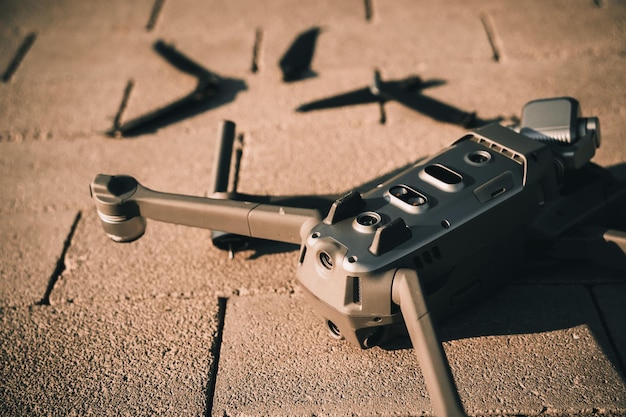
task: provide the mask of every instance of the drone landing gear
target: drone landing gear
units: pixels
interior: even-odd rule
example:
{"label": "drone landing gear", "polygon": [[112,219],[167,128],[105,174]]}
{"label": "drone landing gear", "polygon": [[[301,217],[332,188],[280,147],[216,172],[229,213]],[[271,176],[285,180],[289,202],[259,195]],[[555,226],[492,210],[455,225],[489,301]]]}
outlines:
{"label": "drone landing gear", "polygon": [[423,291],[417,273],[410,269],[398,269],[393,277],[392,296],[394,302],[399,305],[416,355],[425,380],[426,386],[429,393],[434,413],[438,416],[466,416],[444,351],[428,309]]}

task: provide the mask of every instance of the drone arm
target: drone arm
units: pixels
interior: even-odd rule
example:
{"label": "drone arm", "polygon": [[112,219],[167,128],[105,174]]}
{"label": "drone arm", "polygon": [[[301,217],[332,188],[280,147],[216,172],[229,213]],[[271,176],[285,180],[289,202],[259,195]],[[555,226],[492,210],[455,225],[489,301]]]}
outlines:
{"label": "drone arm", "polygon": [[134,178],[126,176],[112,176],[99,174],[91,184],[91,194],[95,201],[98,213],[105,229],[112,239],[119,241],[131,241],[140,237],[146,228],[143,218],[201,228],[219,230],[245,236],[297,244],[301,243],[300,230],[310,222],[319,221],[320,216],[318,211],[313,209],[296,208],[222,199],[216,199],[157,192],[141,186]]}
{"label": "drone arm", "polygon": [[466,416],[444,351],[438,336],[428,309],[423,291],[417,273],[410,269],[398,269],[395,274],[393,281],[392,294],[393,301],[399,305],[416,355],[425,380],[426,386],[430,395],[434,414],[438,416]]}

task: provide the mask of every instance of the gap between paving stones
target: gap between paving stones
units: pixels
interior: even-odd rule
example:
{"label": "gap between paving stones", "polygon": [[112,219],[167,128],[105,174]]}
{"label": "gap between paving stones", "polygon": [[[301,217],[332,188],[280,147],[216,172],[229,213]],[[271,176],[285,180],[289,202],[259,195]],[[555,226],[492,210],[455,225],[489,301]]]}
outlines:
{"label": "gap between paving stones", "polygon": [[55,267],[48,281],[48,285],[41,299],[34,304],[38,305],[50,305],[50,297],[58,280],[66,269],[66,259],[67,253],[72,243],[73,238],[79,223],[82,217],[82,212],[79,211],[76,215],[73,224],[71,225],[70,230],[63,244],[62,250]]}
{"label": "gap between paving stones", "polygon": [[2,77],[2,81],[5,83],[10,83],[13,77],[18,70],[22,62],[26,57],[32,48],[37,38],[37,32],[31,32],[25,36],[20,46],[16,52],[12,60],[11,60]]}
{"label": "gap between paving stones", "polygon": [[607,335],[608,343],[615,353],[615,365],[624,382],[626,383],[626,368],[624,363],[620,354],[620,347],[612,333],[612,329],[608,322],[607,318],[600,304],[599,295],[594,291],[594,287],[599,287],[599,285],[584,285],[593,303],[603,329],[606,335]]}
{"label": "gap between paving stones", "polygon": [[219,362],[222,343],[228,298],[223,297],[219,297],[218,302],[217,323],[216,332],[211,349],[213,360],[211,364],[209,375],[206,388],[206,404],[205,417],[209,417],[212,415],[216,384],[219,366]]}

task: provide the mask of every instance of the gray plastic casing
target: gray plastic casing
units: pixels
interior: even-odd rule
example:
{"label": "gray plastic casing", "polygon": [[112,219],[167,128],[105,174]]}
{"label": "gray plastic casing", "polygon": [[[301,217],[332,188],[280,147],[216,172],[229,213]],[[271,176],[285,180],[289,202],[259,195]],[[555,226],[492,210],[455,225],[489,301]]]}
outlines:
{"label": "gray plastic casing", "polygon": [[[395,271],[400,268],[416,269],[427,296],[429,305],[434,318],[445,317],[490,291],[513,275],[522,260],[526,226],[546,200],[557,195],[557,184],[551,152],[546,145],[494,124],[466,136],[447,149],[427,160],[414,165],[365,194],[357,210],[344,218],[326,219],[303,233],[303,243],[298,264],[298,279],[313,303],[314,308],[326,321],[332,333],[364,348],[378,344],[397,331],[403,331],[403,320],[397,305],[392,302],[392,282]],[[402,186],[426,198],[415,206],[399,199],[391,192],[396,186]],[[389,234],[384,229],[389,226],[394,229]],[[366,225],[358,223],[365,218]]]}

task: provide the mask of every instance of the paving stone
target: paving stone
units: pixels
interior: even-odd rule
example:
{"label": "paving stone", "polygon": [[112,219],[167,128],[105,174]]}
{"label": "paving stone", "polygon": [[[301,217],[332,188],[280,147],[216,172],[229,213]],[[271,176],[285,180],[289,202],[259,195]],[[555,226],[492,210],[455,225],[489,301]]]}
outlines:
{"label": "paving stone", "polygon": [[409,1],[377,4],[375,17],[372,22],[362,21],[352,25],[341,25],[330,27],[321,35],[318,62],[320,71],[326,68],[342,68],[359,67],[396,69],[398,64],[417,68],[425,62],[438,62],[450,64],[450,59],[456,62],[490,61],[491,52],[488,41],[481,23],[479,12],[471,2],[466,4],[458,3],[453,7],[439,7],[434,4],[419,4]]}
{"label": "paving stone", "polygon": [[57,264],[61,258],[64,251],[67,239],[76,220],[77,212],[59,212],[41,213],[37,215],[27,214],[18,214],[2,215],[0,222],[0,273],[0,308],[15,306],[33,305],[43,299],[52,277],[61,273]]}
{"label": "paving stone", "polygon": [[208,125],[192,131],[185,136],[149,136],[140,139],[124,141],[94,136],[69,140],[46,140],[0,143],[0,182],[4,196],[0,204],[0,213],[33,212],[64,210],[94,209],[89,194],[89,184],[98,173],[133,175],[142,183],[151,188],[167,191],[199,195],[205,195],[209,182],[218,124],[217,118]]}
{"label": "paving stone", "polygon": [[[6,69],[26,35],[36,33],[37,39],[10,81],[0,83],[0,235],[0,270],[0,343],[2,414],[214,414],[309,415],[428,414],[430,406],[413,353],[409,349],[361,351],[330,340],[300,294],[295,280],[296,246],[258,242],[229,261],[226,254],[212,247],[208,231],[150,222],[145,237],[125,246],[108,241],[101,229],[86,187],[97,173],[130,174],[152,189],[204,196],[209,180],[218,124],[223,119],[234,120],[245,141],[238,189],[254,194],[315,195],[342,193],[446,147],[466,131],[392,102],[385,103],[385,125],[377,103],[300,113],[293,111],[303,103],[369,85],[375,67],[387,81],[414,75],[446,82],[423,93],[484,118],[517,115],[525,102],[540,97],[567,95],[580,99],[584,114],[601,118],[603,143],[594,161],[620,171],[626,158],[622,132],[626,129],[624,61],[624,3],[619,1],[531,1],[524,3],[449,0],[445,5],[397,0],[296,2],[288,0],[220,2],[164,1],[151,29],[145,28],[159,1],[88,3],[65,0],[48,3],[10,0],[0,3],[0,72]],[[588,266],[528,265],[525,278],[489,302],[442,327],[445,344],[463,398],[472,414],[513,414],[618,415],[625,414],[620,296],[624,274]],[[135,80],[124,116],[126,120],[185,95],[195,86],[195,80],[169,64],[152,50],[157,38],[174,43],[178,49],[220,75],[246,82],[234,98],[195,116],[131,140],[106,139],[129,79]],[[313,27],[321,27],[308,79],[284,83],[277,63],[299,33]],[[217,330],[217,296],[233,296],[226,307],[227,319],[214,407],[209,411],[213,336]],[[63,259],[65,268],[50,295],[51,306],[32,306],[43,294],[77,214],[81,216]],[[257,31],[261,34],[255,72],[251,70]],[[593,285],[594,305],[586,289],[572,283]],[[489,35],[502,56],[495,62]],[[370,4],[373,15],[366,21],[365,8]]]}
{"label": "paving stone", "polygon": [[[534,60],[555,57],[566,57],[575,58],[585,54],[596,57],[617,54],[623,55],[625,51],[624,38],[625,34],[624,21],[626,17],[626,7],[622,1],[599,2],[551,0],[547,2],[535,2],[527,3],[524,8],[515,7],[513,2],[501,2],[488,6],[487,13],[492,17],[496,34],[502,46],[502,53],[506,59]],[[598,7],[598,3],[602,3],[603,7]]]}
{"label": "paving stone", "polygon": [[153,0],[142,0],[130,3],[119,0],[115,0],[106,4],[94,3],[82,3],[71,0],[63,0],[52,3],[44,3],[33,0],[7,0],[2,2],[1,8],[3,12],[0,18],[7,26],[21,27],[44,31],[63,31],[67,32],[76,31],[87,31],[91,33],[103,31],[127,31],[134,28],[145,30],[143,26],[147,23],[153,4]]}
{"label": "paving stone", "polygon": [[214,358],[212,348],[217,328],[217,299],[181,299],[166,298],[139,302],[101,303],[85,306],[72,305],[0,308],[0,414],[5,415],[96,415],[102,416],[125,415],[203,415],[207,407],[207,396]]}
{"label": "paving stone", "polygon": [[[591,413],[594,409],[618,413],[626,411],[626,387],[616,367],[616,358],[586,289],[579,286],[510,286],[491,299],[445,323],[441,328],[445,349],[465,407],[470,414],[538,414],[545,411],[578,414]],[[431,409],[420,371],[411,349],[385,350],[379,348],[363,351],[328,337],[323,325],[306,304],[299,292],[294,295],[261,295],[253,297],[232,297],[227,304],[213,415],[384,415],[429,414]]]}
{"label": "paving stone", "polygon": [[[314,24],[350,22],[355,19],[363,19],[364,13],[363,3],[358,0],[351,0],[339,3],[328,0],[311,3],[304,3],[292,0],[271,0],[262,4],[249,0],[245,0],[234,3],[225,3],[218,1],[210,1],[199,3],[192,0],[187,0],[176,3],[176,7],[168,3],[164,8],[159,31],[176,33],[205,32],[207,28],[219,28],[232,26],[253,29],[259,26],[273,29],[277,27],[289,27],[296,30],[304,30]],[[291,40],[291,36],[283,38],[287,43]]]}
{"label": "paving stone", "polygon": [[142,299],[169,296],[184,296],[205,297],[228,296],[237,293],[293,292],[298,247],[294,245],[259,242],[254,243],[246,250],[237,253],[234,260],[229,260],[226,252],[213,247],[209,231],[149,221],[145,235],[137,241],[127,244],[115,243],[107,238],[95,213],[90,210],[78,226],[72,245],[67,254],[67,259],[73,266],[58,283],[51,298],[52,303],[72,302],[89,305],[104,300]]}

